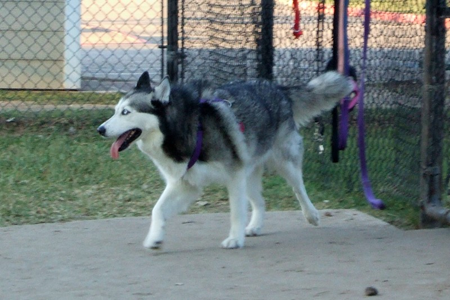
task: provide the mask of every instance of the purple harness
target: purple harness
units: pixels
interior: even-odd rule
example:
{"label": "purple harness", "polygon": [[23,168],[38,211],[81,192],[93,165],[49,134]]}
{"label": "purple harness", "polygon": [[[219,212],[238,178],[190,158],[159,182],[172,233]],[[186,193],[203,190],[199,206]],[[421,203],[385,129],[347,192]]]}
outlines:
{"label": "purple harness", "polygon": [[192,155],[188,163],[187,170],[188,170],[198,161],[200,154],[202,145],[203,137],[203,128],[201,120],[199,119],[198,127],[197,132],[197,137],[196,146]]}
{"label": "purple harness", "polygon": [[[203,127],[202,123],[201,118],[199,118],[197,131],[197,135],[196,146],[187,166],[187,170],[188,170],[198,161],[201,151],[203,140]],[[200,104],[206,103],[210,103],[223,102],[228,103],[231,108],[231,103],[228,101],[223,99],[217,98],[215,98],[211,100],[205,99],[200,99]],[[243,128],[241,123],[241,131],[243,131]]]}

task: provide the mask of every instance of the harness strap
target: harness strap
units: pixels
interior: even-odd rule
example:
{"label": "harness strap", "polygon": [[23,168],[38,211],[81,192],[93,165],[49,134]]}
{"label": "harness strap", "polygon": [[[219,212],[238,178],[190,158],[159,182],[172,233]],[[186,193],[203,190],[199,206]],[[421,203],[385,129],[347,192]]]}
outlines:
{"label": "harness strap", "polygon": [[[196,146],[193,153],[192,154],[187,166],[187,170],[189,170],[198,160],[200,156],[202,146],[203,142],[203,133],[204,131],[202,122],[201,117],[199,117],[197,130],[196,145]],[[211,100],[205,99],[200,99],[200,104],[207,103],[213,103],[222,102],[226,103],[231,107],[232,103],[228,101],[223,99],[217,98],[215,98]],[[245,128],[245,127],[243,123],[239,123],[239,128],[241,132],[244,132]]]}
{"label": "harness strap", "polygon": [[188,163],[187,170],[189,170],[198,160],[200,155],[203,142],[203,128],[202,123],[200,117],[199,120],[197,132],[197,137],[196,146],[192,155]]}
{"label": "harness strap", "polygon": [[[197,130],[196,145],[196,146],[193,153],[192,154],[187,166],[187,170],[189,170],[198,160],[201,152],[201,148],[203,143],[203,126],[202,122],[201,117],[199,117]],[[208,102],[219,102],[223,100],[219,99],[209,100],[205,99],[200,99],[199,103],[202,104]]]}

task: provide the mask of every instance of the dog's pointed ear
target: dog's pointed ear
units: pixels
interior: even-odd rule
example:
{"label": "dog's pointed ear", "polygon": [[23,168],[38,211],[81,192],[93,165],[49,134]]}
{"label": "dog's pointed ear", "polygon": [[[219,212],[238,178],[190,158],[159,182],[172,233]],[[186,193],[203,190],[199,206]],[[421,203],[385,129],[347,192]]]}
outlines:
{"label": "dog's pointed ear", "polygon": [[157,87],[155,87],[154,98],[158,100],[163,103],[168,103],[171,90],[169,79],[167,75]]}
{"label": "dog's pointed ear", "polygon": [[151,86],[149,74],[146,70],[139,78],[135,88],[138,89],[151,88]]}

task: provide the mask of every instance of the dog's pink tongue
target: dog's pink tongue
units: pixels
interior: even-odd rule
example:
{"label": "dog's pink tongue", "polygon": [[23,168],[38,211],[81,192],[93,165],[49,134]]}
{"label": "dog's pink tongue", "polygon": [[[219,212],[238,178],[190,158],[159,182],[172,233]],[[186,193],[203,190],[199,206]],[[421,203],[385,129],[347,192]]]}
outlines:
{"label": "dog's pink tongue", "polygon": [[124,133],[112,144],[110,150],[110,154],[113,159],[118,159],[119,157],[119,149],[126,139],[127,135],[127,133]]}

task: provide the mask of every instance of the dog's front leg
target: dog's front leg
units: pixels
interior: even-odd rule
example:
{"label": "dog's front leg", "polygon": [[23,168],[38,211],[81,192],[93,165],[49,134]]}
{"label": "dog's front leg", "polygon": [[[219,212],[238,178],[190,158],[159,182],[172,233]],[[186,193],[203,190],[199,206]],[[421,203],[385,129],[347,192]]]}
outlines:
{"label": "dog's front leg", "polygon": [[165,221],[172,216],[187,210],[191,203],[195,201],[201,195],[201,189],[188,184],[182,181],[176,181],[174,182],[169,182],[153,209],[150,229],[143,243],[144,248],[158,249],[161,248],[165,233]]}
{"label": "dog's front leg", "polygon": [[247,212],[248,206],[246,192],[246,172],[243,170],[235,173],[230,181],[227,185],[228,195],[229,193],[230,209],[230,216],[231,226],[230,230],[229,237],[222,242],[222,247],[228,249],[241,248],[244,246],[245,236],[245,228],[247,221]]}

